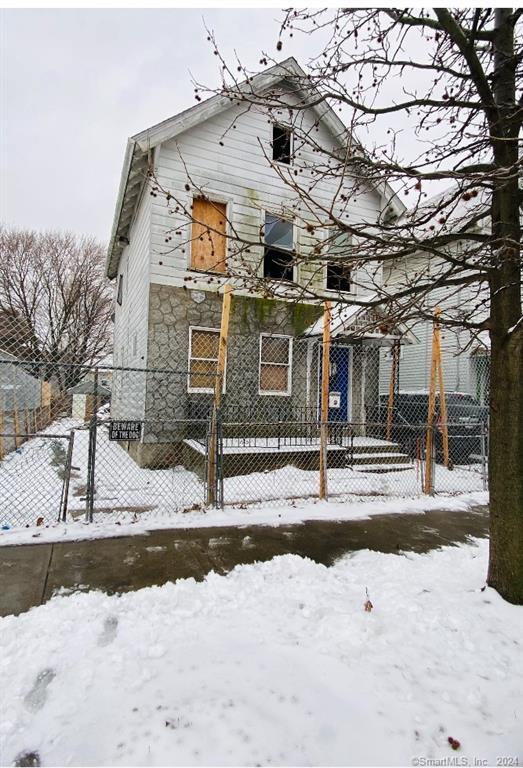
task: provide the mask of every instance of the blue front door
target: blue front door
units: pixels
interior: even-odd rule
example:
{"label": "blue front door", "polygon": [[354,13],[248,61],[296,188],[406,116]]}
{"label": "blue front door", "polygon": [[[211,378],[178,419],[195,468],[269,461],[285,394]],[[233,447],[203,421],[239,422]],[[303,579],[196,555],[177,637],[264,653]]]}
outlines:
{"label": "blue front door", "polygon": [[[328,418],[329,422],[347,421],[349,419],[350,387],[350,363],[351,359],[349,347],[332,345],[330,351],[329,394],[329,405]],[[321,392],[321,378],[322,374],[321,347],[320,348],[320,394]]]}

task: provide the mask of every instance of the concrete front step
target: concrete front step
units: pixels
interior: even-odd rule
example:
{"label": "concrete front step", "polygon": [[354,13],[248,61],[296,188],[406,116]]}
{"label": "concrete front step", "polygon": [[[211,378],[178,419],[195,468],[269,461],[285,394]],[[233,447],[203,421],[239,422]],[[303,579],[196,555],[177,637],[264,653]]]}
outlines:
{"label": "concrete front step", "polygon": [[374,463],[376,464],[356,465],[353,468],[355,472],[368,473],[376,473],[374,474],[395,472],[411,470],[413,466],[412,464],[402,463]]}

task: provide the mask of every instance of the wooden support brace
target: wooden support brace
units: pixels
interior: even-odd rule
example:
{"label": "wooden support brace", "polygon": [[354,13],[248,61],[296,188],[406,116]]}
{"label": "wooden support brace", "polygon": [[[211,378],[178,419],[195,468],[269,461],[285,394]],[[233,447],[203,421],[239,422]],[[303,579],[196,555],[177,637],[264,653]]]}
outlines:
{"label": "wooden support brace", "polygon": [[209,432],[208,458],[207,465],[207,503],[212,506],[216,504],[216,466],[217,456],[216,452],[217,424],[217,413],[221,403],[226,362],[229,325],[232,295],[232,286],[227,284],[224,288],[218,354],[217,368],[214,386],[214,402]]}
{"label": "wooden support brace", "polygon": [[326,301],[324,306],[323,323],[322,369],[321,388],[320,427],[320,445],[319,468],[319,498],[326,499],[328,495],[327,473],[328,455],[327,449],[328,441],[328,426],[329,392],[330,356],[330,344],[331,340],[330,329],[331,319],[330,302]]}

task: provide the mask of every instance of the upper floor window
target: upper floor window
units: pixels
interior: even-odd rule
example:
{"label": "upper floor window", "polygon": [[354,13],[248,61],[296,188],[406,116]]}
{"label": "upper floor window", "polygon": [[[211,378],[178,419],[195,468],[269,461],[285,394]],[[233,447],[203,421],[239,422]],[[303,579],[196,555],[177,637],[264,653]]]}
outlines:
{"label": "upper floor window", "polygon": [[294,259],[293,244],[293,223],[270,214],[266,213],[265,217],[264,238],[264,277],[292,281],[293,277],[293,263]]}
{"label": "upper floor window", "polygon": [[124,275],[120,274],[118,280],[117,295],[116,300],[119,305],[122,305],[123,297],[123,276]]}
{"label": "upper floor window", "polygon": [[328,245],[328,255],[332,257],[332,261],[327,262],[326,273],[326,289],[341,292],[351,292],[353,288],[352,281],[351,256],[352,256],[351,245],[351,239],[349,233],[342,233],[333,236]]}
{"label": "upper floor window", "polygon": [[274,124],[272,134],[272,149],[273,161],[286,164],[291,164],[291,151],[292,133],[291,129],[278,124]]}
{"label": "upper floor window", "polygon": [[192,214],[191,249],[191,269],[206,272],[226,273],[226,237],[227,207],[225,203],[199,198],[193,199]]}

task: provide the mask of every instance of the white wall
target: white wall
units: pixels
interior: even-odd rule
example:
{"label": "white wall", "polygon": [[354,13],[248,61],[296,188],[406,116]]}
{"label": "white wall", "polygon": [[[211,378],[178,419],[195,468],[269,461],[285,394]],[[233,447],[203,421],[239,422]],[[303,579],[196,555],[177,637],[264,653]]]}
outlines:
{"label": "white wall", "polygon": [[[196,188],[200,187],[212,198],[229,203],[228,216],[237,228],[239,237],[257,240],[265,209],[278,211],[282,203],[292,207],[297,196],[278,176],[265,157],[263,150],[270,156],[271,152],[272,126],[266,114],[253,110],[246,112],[245,107],[235,106],[211,118],[162,145],[156,152],[155,161],[158,178],[163,187],[176,193],[187,206]],[[190,237],[187,219],[182,215],[169,215],[165,198],[160,195],[152,200],[152,227],[151,278],[153,282],[174,285],[181,283],[187,274],[187,267],[190,262],[190,243],[185,243]],[[350,207],[350,221],[374,221],[380,209],[380,196],[370,189],[360,189]],[[338,185],[332,180],[324,180],[316,188],[315,195],[319,202],[328,206]],[[305,254],[316,241],[317,234],[311,237],[301,226],[297,239],[299,250]],[[334,146],[335,140],[324,126],[320,124],[319,131],[314,134],[315,139],[330,149]],[[298,278],[301,283],[311,280],[318,267],[301,266]],[[301,130],[312,128],[316,116],[306,111],[302,116]],[[316,161],[318,156],[304,150],[302,156],[297,156],[291,171],[303,160]],[[250,259],[252,264],[261,263],[262,247],[253,247]],[[169,230],[172,239],[168,244],[164,241]],[[315,285],[319,284],[321,276],[317,273]],[[192,188],[188,192],[184,188],[186,183]],[[303,173],[299,175],[301,182],[307,174]],[[311,220],[312,216],[308,213],[304,218]],[[228,247],[235,248],[231,239]],[[208,287],[205,281],[201,287]]]}
{"label": "white wall", "polygon": [[[147,361],[148,312],[151,236],[151,198],[147,189],[144,189],[129,233],[129,245],[125,247],[120,260],[118,274],[114,282],[115,297],[114,350],[113,359],[115,367],[124,366],[145,368]],[[127,373],[123,375],[115,372],[113,376],[112,414],[124,418],[142,418],[144,405],[144,376],[137,373]],[[123,274],[123,297],[121,307],[116,301],[119,278]]]}

